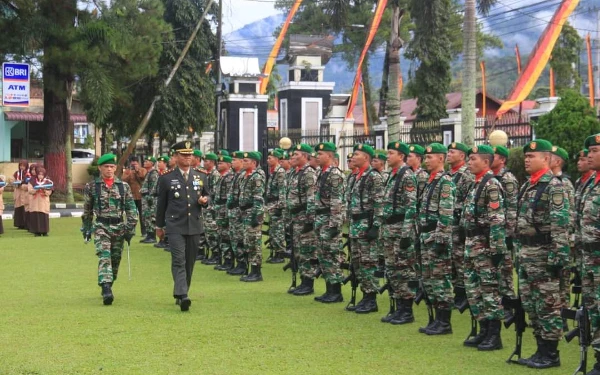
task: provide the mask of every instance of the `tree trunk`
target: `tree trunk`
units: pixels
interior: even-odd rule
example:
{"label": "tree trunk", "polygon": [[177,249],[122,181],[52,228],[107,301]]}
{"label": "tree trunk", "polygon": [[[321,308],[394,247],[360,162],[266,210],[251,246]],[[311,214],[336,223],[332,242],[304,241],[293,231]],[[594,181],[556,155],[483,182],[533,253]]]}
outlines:
{"label": "tree trunk", "polygon": [[[65,144],[69,120],[69,115],[65,99],[65,92],[57,93],[47,88],[44,83],[44,127],[46,130],[46,139],[44,157],[44,163],[46,168],[54,183],[55,192],[66,193],[67,187],[67,177],[65,151]],[[53,73],[45,65],[44,70],[44,80]]]}
{"label": "tree trunk", "polygon": [[462,123],[461,127],[462,133],[462,139],[456,140],[471,146],[474,142],[475,115],[476,77],[477,72],[476,67],[476,4],[475,0],[465,0],[465,8],[463,32],[463,72],[461,113],[462,115]]}
{"label": "tree trunk", "polygon": [[70,115],[72,106],[73,88],[73,81],[69,81],[71,82],[66,82],[67,98],[66,96],[66,105],[68,117],[67,130],[65,140],[65,158],[66,180],[66,203],[74,203],[74,198],[73,189],[72,182],[73,184],[72,161],[72,156],[71,152],[73,147],[74,123],[70,119]]}
{"label": "tree trunk", "polygon": [[399,37],[399,24],[402,17],[398,4],[393,4],[392,11],[391,32],[389,46],[390,46],[389,57],[389,80],[390,78],[389,90],[387,102],[388,110],[388,131],[390,135],[396,134],[396,140],[400,131],[399,127],[400,119],[400,94],[398,84],[401,72],[400,65],[400,49],[402,48],[403,42]]}
{"label": "tree trunk", "polygon": [[369,129],[374,125],[375,117],[375,109],[373,105],[371,100],[371,96],[372,92],[371,91],[369,71],[369,53],[365,57],[364,62],[362,66],[362,78],[365,96],[367,101],[366,106],[367,110],[367,114],[363,114],[364,118],[368,118]]}
{"label": "tree trunk", "polygon": [[389,40],[386,44],[386,50],[384,60],[382,79],[381,87],[380,92],[380,97],[378,113],[379,118],[386,116],[386,112],[387,102],[389,87],[388,83],[390,72],[390,43]]}

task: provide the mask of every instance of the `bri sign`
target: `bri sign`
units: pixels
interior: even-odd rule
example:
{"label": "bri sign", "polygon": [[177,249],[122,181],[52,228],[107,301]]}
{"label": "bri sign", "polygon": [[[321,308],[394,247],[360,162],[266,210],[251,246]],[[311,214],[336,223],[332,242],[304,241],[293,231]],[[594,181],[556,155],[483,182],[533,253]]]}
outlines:
{"label": "bri sign", "polygon": [[28,64],[14,63],[3,63],[2,68],[2,102],[3,106],[18,106],[25,107],[30,105],[30,67]]}

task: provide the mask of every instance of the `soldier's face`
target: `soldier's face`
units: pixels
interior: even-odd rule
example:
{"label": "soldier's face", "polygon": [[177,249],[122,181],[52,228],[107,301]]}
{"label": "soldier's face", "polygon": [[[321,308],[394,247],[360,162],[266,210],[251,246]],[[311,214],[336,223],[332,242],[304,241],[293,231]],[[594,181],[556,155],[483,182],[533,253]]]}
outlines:
{"label": "soldier's face", "polygon": [[527,173],[532,174],[541,170],[549,166],[549,157],[548,153],[540,152],[529,152],[525,154],[525,159],[524,163],[525,165],[525,169]]}
{"label": "soldier's face", "polygon": [[163,161],[158,161],[158,168],[162,170],[166,169],[167,167],[167,163]]}
{"label": "soldier's face", "polygon": [[465,155],[462,151],[454,149],[449,149],[448,152],[446,159],[447,163],[452,164],[450,165],[456,164],[461,162],[465,160]]}
{"label": "soldier's face", "polygon": [[314,168],[318,167],[319,165],[318,161],[316,157],[317,156],[311,156],[309,162],[310,165]]}
{"label": "soldier's face", "polygon": [[230,169],[231,165],[231,164],[228,163],[223,161],[219,161],[218,164],[218,171],[220,172],[224,172]]}
{"label": "soldier's face", "polygon": [[242,161],[242,168],[245,170],[253,169],[254,167],[254,163],[253,159],[248,158],[244,158]]}
{"label": "soldier's face", "polygon": [[480,155],[476,154],[473,154],[469,156],[468,165],[470,172],[476,175],[484,171],[488,167],[487,164]]}
{"label": "soldier's face", "polygon": [[201,163],[201,158],[197,157],[198,156],[193,156],[193,166],[196,167],[200,165]]}
{"label": "soldier's face", "polygon": [[492,166],[492,169],[497,169],[502,167],[505,161],[505,158],[502,156],[498,154],[494,154],[494,158]]}
{"label": "soldier's face", "polygon": [[384,169],[385,163],[385,162],[381,160],[376,158],[371,161],[371,166],[375,169],[379,171],[381,171]]}
{"label": "soldier's face", "polygon": [[591,146],[589,147],[588,158],[588,162],[590,169],[597,171],[600,170],[600,146]]}
{"label": "soldier's face", "polygon": [[297,152],[299,151],[292,153],[291,161],[291,165],[294,167],[301,167],[306,163],[307,159],[307,158],[303,152]]}
{"label": "soldier's face", "polygon": [[332,158],[330,153],[323,151],[318,151],[317,153],[316,162],[317,160],[319,166],[324,167],[326,167],[332,164]]}
{"label": "soldier's face", "polygon": [[403,160],[403,154],[396,150],[388,150],[387,153],[387,161],[389,166],[393,168],[395,168],[401,165]]}
{"label": "soldier's face", "polygon": [[178,166],[184,168],[188,168],[191,166],[192,162],[192,155],[190,154],[179,154],[177,157],[177,162]]}
{"label": "soldier's face", "polygon": [[273,168],[274,167],[279,163],[279,160],[275,157],[271,155],[270,154],[267,158],[267,164],[271,167]]}
{"label": "soldier's face", "polygon": [[107,179],[113,179],[116,168],[116,165],[114,164],[105,164],[98,167],[102,178]]}
{"label": "soldier's face", "polygon": [[242,159],[236,158],[235,157],[232,161],[232,166],[234,170],[239,171],[242,167]]}
{"label": "soldier's face", "polygon": [[281,159],[280,164],[285,170],[288,170],[290,167],[290,161],[288,160],[282,160]]}
{"label": "soldier's face", "polygon": [[443,168],[444,155],[442,154],[429,154],[425,155],[425,164],[428,171],[434,171]]}
{"label": "soldier's face", "polygon": [[414,168],[419,167],[421,164],[421,158],[414,153],[409,153],[409,155],[407,157],[407,164]]}
{"label": "soldier's face", "polygon": [[581,173],[585,173],[589,171],[591,169],[590,168],[587,156],[581,156],[578,158],[577,167],[578,171]]}
{"label": "soldier's face", "polygon": [[353,153],[352,162],[354,167],[357,168],[362,168],[366,166],[369,162],[369,156],[365,152],[359,151],[357,151]]}
{"label": "soldier's face", "polygon": [[143,165],[144,167],[144,168],[148,169],[153,167],[153,163],[151,161],[147,160],[145,160]]}

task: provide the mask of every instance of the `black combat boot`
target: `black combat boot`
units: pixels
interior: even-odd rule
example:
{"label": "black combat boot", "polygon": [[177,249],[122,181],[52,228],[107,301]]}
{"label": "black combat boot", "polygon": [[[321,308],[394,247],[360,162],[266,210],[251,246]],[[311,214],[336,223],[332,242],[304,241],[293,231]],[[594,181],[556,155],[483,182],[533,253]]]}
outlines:
{"label": "black combat boot", "polygon": [[378,311],[378,307],[376,297],[377,293],[376,292],[372,292],[366,294],[364,299],[366,300],[364,304],[356,309],[355,312],[359,314],[367,314],[372,312],[376,312]]}
{"label": "black combat boot", "polygon": [[486,351],[499,350],[503,348],[501,337],[501,320],[492,320],[490,321],[486,320],[488,325],[487,335],[485,338],[477,347],[478,351]]}
{"label": "black combat boot", "polygon": [[395,306],[396,308],[394,312],[388,312],[388,314],[379,320],[383,323],[390,323],[390,321],[395,317],[393,316],[398,316],[402,313],[403,307],[401,303],[401,299],[397,298],[395,300]]}
{"label": "black combat boot", "polygon": [[216,250],[213,250],[210,258],[204,260],[200,263],[207,265],[216,265],[220,263],[220,251]]}
{"label": "black combat boot", "polygon": [[294,289],[293,295],[299,296],[303,296],[313,294],[314,292],[314,279],[309,278],[307,277],[303,277],[303,282],[301,286],[295,290]]}
{"label": "black combat boot", "polygon": [[225,271],[229,270],[233,268],[233,259],[231,258],[225,258],[225,259],[222,265],[218,265],[213,268],[216,270],[221,271]]}
{"label": "black combat boot", "polygon": [[246,260],[238,260],[237,267],[226,272],[230,275],[236,275],[238,276],[246,274],[247,270],[247,263],[244,261]]}
{"label": "black combat boot", "polygon": [[531,361],[535,361],[540,357],[541,353],[541,348],[543,345],[543,340],[541,337],[535,336],[536,340],[537,347],[536,351],[531,357],[527,358],[520,358],[518,361],[519,364],[528,366]]}
{"label": "black combat boot", "polygon": [[434,327],[438,324],[437,316],[436,315],[437,309],[434,311],[432,311],[432,315],[434,316],[434,319],[429,321],[428,322],[427,326],[423,327],[419,327],[418,332],[421,333],[425,334],[428,329],[432,329]]}
{"label": "black combat boot", "polygon": [[542,339],[542,345],[539,349],[540,354],[537,358],[529,360],[528,367],[533,368],[542,369],[560,366],[560,360],[558,348],[558,341],[551,341]]}
{"label": "black combat boot", "polygon": [[256,282],[263,281],[263,278],[261,272],[261,266],[255,265],[251,265],[251,269],[250,274],[245,277],[242,281],[247,282]]}
{"label": "black combat boot", "polygon": [[276,252],[273,258],[271,258],[270,263],[274,264],[278,264],[283,263],[285,262],[284,258],[284,254],[281,252]]}
{"label": "black combat boot", "polygon": [[594,350],[596,362],[594,365],[592,370],[588,372],[587,371],[587,375],[600,375],[600,352]]}
{"label": "black combat boot", "polygon": [[111,289],[112,283],[107,282],[102,284],[102,290],[103,304],[106,305],[111,305],[114,299],[114,296]]}
{"label": "black combat boot", "polygon": [[322,302],[324,298],[328,297],[331,291],[331,283],[327,282],[326,283],[326,291],[323,295],[315,297],[314,298],[315,301]]}
{"label": "black combat boot", "polygon": [[427,329],[425,333],[428,335],[436,335],[451,334],[452,332],[451,319],[451,315],[452,309],[437,309],[436,314],[436,318],[438,323],[429,329]]}
{"label": "black combat boot", "polygon": [[151,233],[149,232],[144,239],[141,240],[140,243],[152,244],[156,243],[156,237],[155,233]]}
{"label": "black combat boot", "polygon": [[348,305],[345,309],[347,311],[349,311],[354,312],[357,308],[361,307],[367,302],[366,295],[363,291],[363,296],[361,300],[357,304],[350,306],[352,305]]}
{"label": "black combat boot", "polygon": [[478,322],[480,327],[479,332],[476,336],[472,336],[466,339],[463,343],[464,346],[471,347],[478,347],[478,345],[482,343],[486,338],[488,334],[488,330],[490,321],[486,319],[483,320]]}
{"label": "black combat boot", "polygon": [[341,290],[342,283],[335,283],[331,285],[330,294],[327,296],[323,298],[321,302],[326,303],[336,303],[343,302],[343,296]]}
{"label": "black combat boot", "polygon": [[414,300],[412,298],[408,299],[397,299],[396,304],[402,306],[397,309],[397,313],[392,317],[390,323],[396,325],[400,325],[414,322],[414,317],[412,308]]}

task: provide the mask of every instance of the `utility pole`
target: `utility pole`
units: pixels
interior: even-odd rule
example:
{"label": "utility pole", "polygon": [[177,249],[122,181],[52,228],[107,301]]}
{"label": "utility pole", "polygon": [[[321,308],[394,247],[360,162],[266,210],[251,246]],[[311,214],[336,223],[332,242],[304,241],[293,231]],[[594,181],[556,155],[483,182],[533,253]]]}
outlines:
{"label": "utility pole", "polygon": [[220,62],[222,51],[222,44],[223,46],[222,37],[222,10],[223,4],[222,0],[219,0],[218,20],[217,31],[217,39],[218,47],[215,65],[216,78],[217,82],[215,91],[216,97],[216,101],[215,105],[216,109],[216,117],[217,123],[215,124],[214,143],[214,151],[217,152],[221,148],[220,141],[221,135],[221,131],[224,135],[225,130],[220,128],[221,124],[221,120],[220,99],[222,91],[222,79],[220,66]]}

